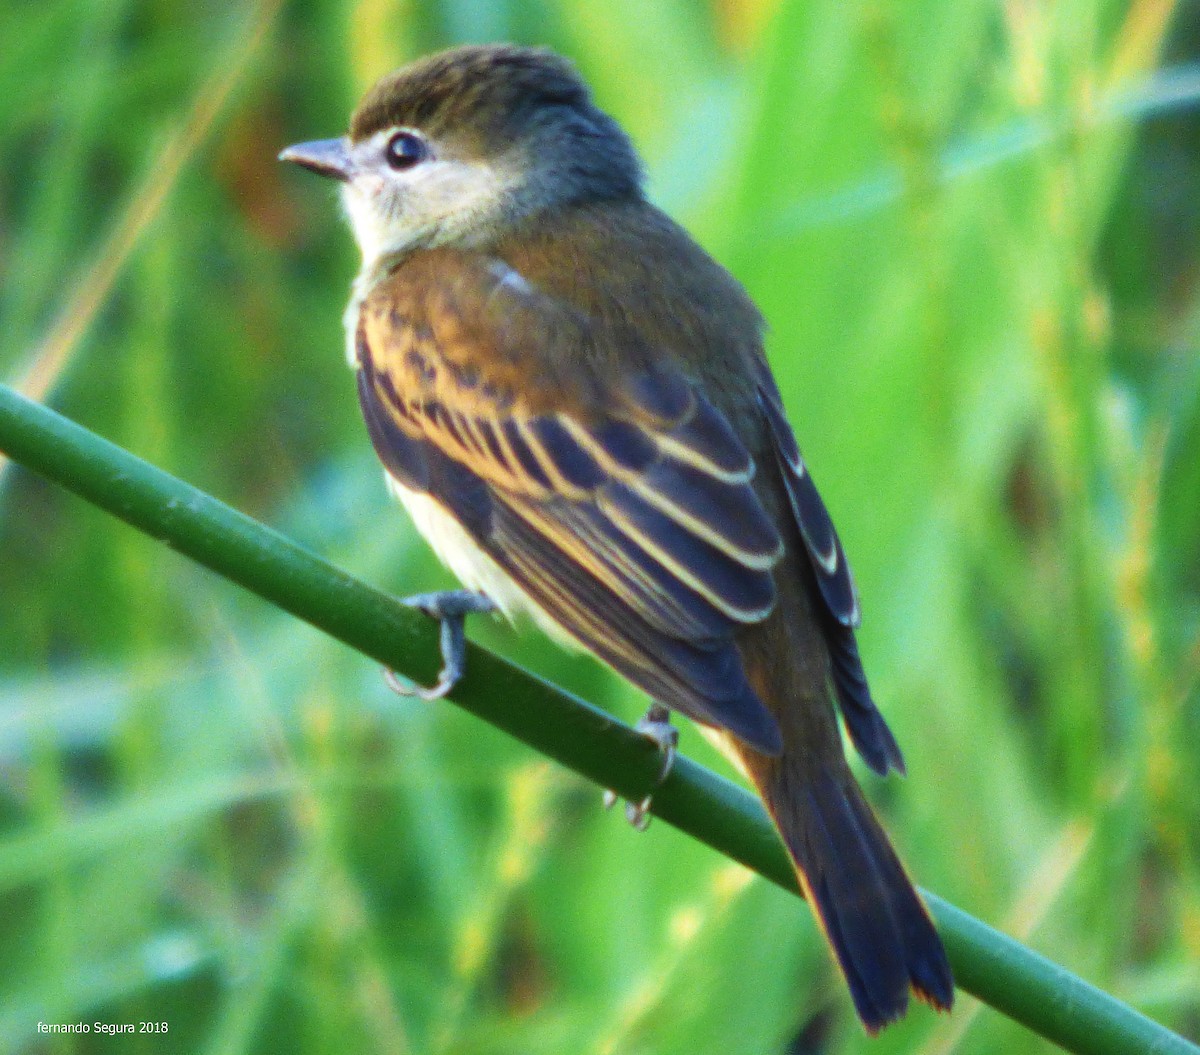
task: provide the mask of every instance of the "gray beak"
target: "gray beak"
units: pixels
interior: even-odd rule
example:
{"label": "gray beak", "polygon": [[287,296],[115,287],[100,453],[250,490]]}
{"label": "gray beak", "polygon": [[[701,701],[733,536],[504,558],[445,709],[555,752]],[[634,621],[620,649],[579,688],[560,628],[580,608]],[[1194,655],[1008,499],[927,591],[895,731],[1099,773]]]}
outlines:
{"label": "gray beak", "polygon": [[278,155],[279,160],[297,164],[318,174],[342,181],[349,180],[353,172],[353,165],[349,150],[349,143],[345,136],[341,138],[307,142],[287,147]]}

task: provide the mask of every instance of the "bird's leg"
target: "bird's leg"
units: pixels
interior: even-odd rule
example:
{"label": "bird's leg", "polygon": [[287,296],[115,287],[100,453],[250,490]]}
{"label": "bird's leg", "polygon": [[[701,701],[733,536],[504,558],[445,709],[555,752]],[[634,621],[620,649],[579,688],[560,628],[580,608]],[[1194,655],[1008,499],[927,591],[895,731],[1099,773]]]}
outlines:
{"label": "bird's leg", "polygon": [[[678,742],[678,731],[670,724],[670,710],[662,704],[652,703],[646,714],[638,722],[635,728],[657,745],[663,756],[662,767],[653,787],[657,788],[666,780],[673,766]],[[625,809],[626,819],[637,831],[644,831],[649,823],[653,790],[639,802],[627,802]],[[617,800],[617,795],[609,789],[604,796],[605,809],[611,808]]]}
{"label": "bird's leg", "polygon": [[466,650],[464,623],[467,615],[489,613],[496,609],[495,603],[484,594],[463,590],[420,594],[402,600],[403,604],[415,608],[440,623],[440,648],[443,666],[434,685],[426,687],[406,682],[389,669],[384,672],[385,681],[392,690],[401,695],[414,696],[430,701],[445,697],[462,677],[465,668]]}

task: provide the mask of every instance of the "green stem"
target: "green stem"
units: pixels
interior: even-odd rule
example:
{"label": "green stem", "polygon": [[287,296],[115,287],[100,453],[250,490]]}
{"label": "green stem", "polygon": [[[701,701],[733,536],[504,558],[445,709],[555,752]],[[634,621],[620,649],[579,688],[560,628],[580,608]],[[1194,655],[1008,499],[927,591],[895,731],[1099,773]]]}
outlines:
{"label": "green stem", "polygon": [[[437,664],[437,630],[430,622],[387,595],[354,579],[275,532],[5,386],[0,386],[0,450],[19,462],[388,667],[420,681],[432,680]],[[1200,1048],[937,897],[928,895],[961,987],[1032,1030],[1080,1055],[1200,1055]],[[601,710],[472,645],[466,676],[454,692],[454,702],[578,773],[629,798],[641,798],[653,784],[659,765],[657,749],[645,738]],[[793,870],[763,809],[749,793],[685,758],[680,758],[653,801],[654,814],[781,886],[796,892]]]}

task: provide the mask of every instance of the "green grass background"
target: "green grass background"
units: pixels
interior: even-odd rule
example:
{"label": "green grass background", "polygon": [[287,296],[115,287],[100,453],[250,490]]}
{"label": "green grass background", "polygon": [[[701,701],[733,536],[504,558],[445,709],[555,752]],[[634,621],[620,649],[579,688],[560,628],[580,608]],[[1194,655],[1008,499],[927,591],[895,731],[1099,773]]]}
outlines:
{"label": "green grass background", "polygon": [[[340,314],[357,260],[329,186],[273,161],[284,144],[340,133],[360,91],[396,64],[451,42],[502,39],[548,44],[572,57],[648,158],[653,195],[744,281],[771,321],[770,353],[798,434],[846,543],[864,599],[862,645],[875,690],[906,752],[911,778],[867,784],[919,881],[1185,1034],[1200,1035],[1200,298],[1200,9],[1194,0],[839,0],[491,0],[210,3],[55,0],[0,7],[0,376],[397,594],[449,584],[383,489],[343,359]],[[0,482],[0,1050],[26,1052],[834,1053],[868,1048],[804,906],[658,823],[640,837],[599,808],[599,792],[451,707],[396,699],[371,664],[18,469]],[[922,1009],[869,1045],[872,1052],[1041,1052],[1048,1045],[965,997],[945,1019]],[[645,702],[587,659],[564,656],[540,638],[476,621],[476,638],[632,719]],[[39,1038],[37,1022],[168,1022],[166,1036]],[[723,766],[694,731],[683,733],[687,752]]]}

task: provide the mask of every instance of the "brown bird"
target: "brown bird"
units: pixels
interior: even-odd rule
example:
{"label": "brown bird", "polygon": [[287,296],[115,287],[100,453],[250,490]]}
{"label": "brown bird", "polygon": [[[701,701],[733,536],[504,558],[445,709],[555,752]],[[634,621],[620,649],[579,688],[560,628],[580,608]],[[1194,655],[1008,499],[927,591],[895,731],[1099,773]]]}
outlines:
{"label": "brown bird", "polygon": [[597,108],[572,65],[547,51],[498,45],[462,48],[426,58],[379,81],[354,112],[348,137],[293,146],[280,156],[337,180],[364,260],[346,316],[349,352],[369,433],[393,489],[443,561],[471,591],[414,599],[443,623],[445,670],[427,696],[442,695],[461,672],[463,614],[496,606],[509,615],[527,611],[553,635],[591,651],[656,701],[642,727],[671,749],[662,721],[669,707],[722,734],[767,803],[867,1029],[873,1032],[906,1012],[909,990],[939,1009],[951,1007],[952,971],[930,917],[847,766],[836,714],[865,762],[879,774],[904,770],[899,748],[870,694],[855,640],[860,608],[842,547],[797,446],[763,350],[763,319],[740,284],[644,196],[640,160],[618,123]]}

